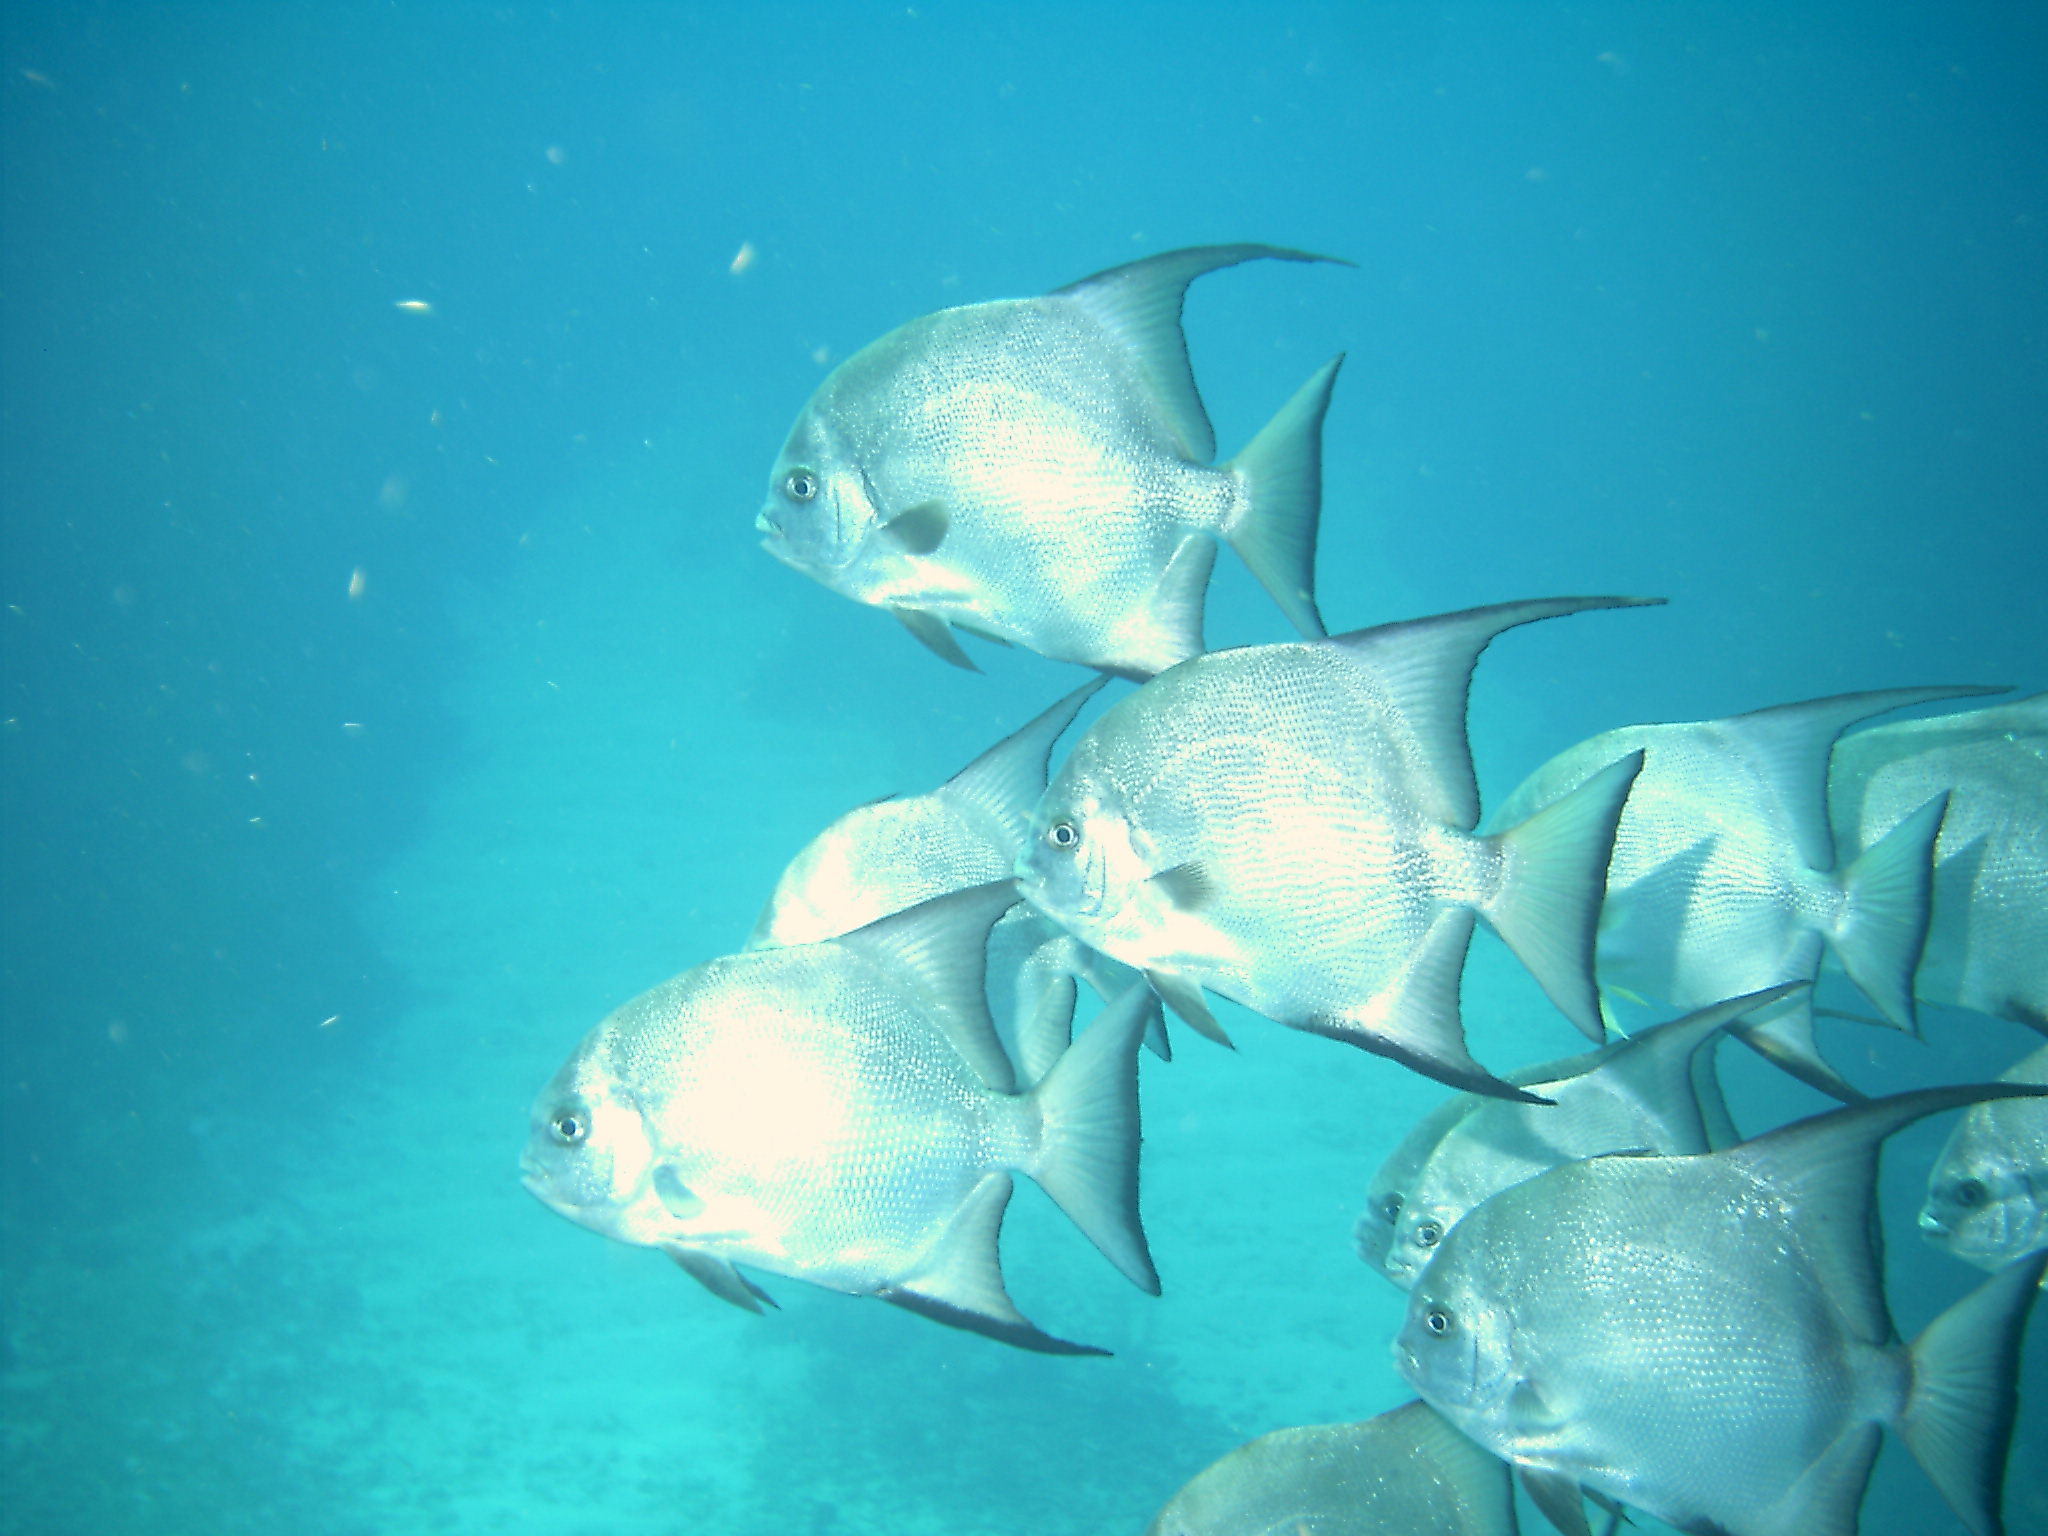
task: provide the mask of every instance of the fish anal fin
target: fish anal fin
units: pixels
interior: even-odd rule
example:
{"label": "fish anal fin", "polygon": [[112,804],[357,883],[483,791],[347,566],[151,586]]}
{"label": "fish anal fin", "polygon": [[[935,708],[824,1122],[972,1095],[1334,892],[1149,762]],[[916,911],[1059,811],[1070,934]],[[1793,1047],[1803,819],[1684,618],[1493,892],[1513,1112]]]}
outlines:
{"label": "fish anal fin", "polygon": [[967,1196],[915,1273],[876,1292],[883,1300],[949,1326],[975,1332],[1022,1349],[1051,1354],[1107,1354],[1105,1350],[1056,1338],[1043,1332],[1020,1313],[1008,1295],[1001,1275],[998,1245],[1002,1220],[1014,1186],[1008,1173],[989,1173]]}
{"label": "fish anal fin", "polygon": [[668,1249],[669,1256],[688,1274],[716,1296],[744,1310],[759,1314],[763,1307],[779,1307],[770,1295],[738,1272],[730,1262],[695,1250]]}
{"label": "fish anal fin", "polygon": [[1197,1032],[1226,1048],[1234,1048],[1229,1036],[1215,1019],[1203,996],[1200,984],[1178,974],[1159,970],[1146,972],[1146,979],[1160,999]]}
{"label": "fish anal fin", "polygon": [[[1868,1096],[1844,1079],[1823,1057],[1813,1027],[1813,1010],[1810,990],[1790,992],[1774,1003],[1762,1004],[1733,1026],[1733,1033],[1772,1064],[1820,1092],[1845,1103],[1862,1103]],[[1818,965],[1818,941],[1815,935],[1805,934],[1787,969],[1803,968],[1809,976]]]}
{"label": "fish anal fin", "polygon": [[1492,1075],[1469,1055],[1464,1039],[1459,1000],[1463,966],[1476,918],[1469,907],[1445,907],[1415,948],[1401,974],[1360,1006],[1341,1013],[1324,1013],[1285,1020],[1293,1026],[1388,1057],[1423,1074],[1460,1089],[1527,1103],[1547,1104],[1552,1102]]}
{"label": "fish anal fin", "polygon": [[1125,623],[1118,625],[1112,633],[1111,647],[1119,654],[1093,663],[1139,681],[1204,651],[1204,615],[1207,589],[1216,557],[1216,541],[1204,532],[1188,534],[1169,556],[1148,601]]}
{"label": "fish anal fin", "polygon": [[965,670],[977,672],[981,670],[954,638],[951,627],[943,620],[923,610],[891,605],[886,608],[919,642],[948,663]]}
{"label": "fish anal fin", "polygon": [[1858,1536],[1860,1507],[1883,1436],[1880,1425],[1865,1421],[1852,1424],[1803,1471],[1758,1526],[1759,1536]]}

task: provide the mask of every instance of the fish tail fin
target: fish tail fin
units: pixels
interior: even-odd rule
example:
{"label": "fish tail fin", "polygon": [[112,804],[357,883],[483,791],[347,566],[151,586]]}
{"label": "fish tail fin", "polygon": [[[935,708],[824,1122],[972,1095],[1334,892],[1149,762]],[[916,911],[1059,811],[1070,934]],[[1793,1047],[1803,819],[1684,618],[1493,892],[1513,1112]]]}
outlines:
{"label": "fish tail fin", "polygon": [[1640,750],[1614,762],[1547,807],[1497,837],[1509,860],[1508,876],[1484,915],[1560,1009],[1591,1039],[1603,1040],[1605,1029],[1594,972],[1596,937],[1616,829],[1630,789],[1644,761]]}
{"label": "fish tail fin", "polygon": [[1138,1200],[1140,1130],[1136,1054],[1152,1014],[1150,989],[1141,984],[1130,987],[1095,1019],[1032,1092],[1043,1126],[1038,1166],[1029,1170],[1042,1188],[1102,1254],[1138,1287],[1155,1296],[1161,1290],[1141,1223]]}
{"label": "fish tail fin", "polygon": [[1314,566],[1321,500],[1322,457],[1321,432],[1335,378],[1344,359],[1342,353],[1319,369],[1241,452],[1225,466],[1242,487],[1236,510],[1220,531],[1301,634],[1314,639],[1327,635],[1314,598]]}
{"label": "fish tail fin", "polygon": [[1961,1519],[1978,1536],[1994,1536],[2003,1529],[1999,1511],[2001,1487],[2017,1410],[2017,1372],[2021,1337],[2048,1258],[2047,1250],[2013,1262],[1930,1323],[1911,1348],[1912,1382],[1897,1427],[1911,1452]]}
{"label": "fish tail fin", "polygon": [[1933,883],[1934,848],[1945,814],[1949,795],[1939,794],[1902,819],[1854,861],[1843,875],[1844,914],[1832,938],[1833,946],[1851,980],[1870,998],[1889,1022],[1902,1028],[1917,1029],[1913,984],[1928,931]]}

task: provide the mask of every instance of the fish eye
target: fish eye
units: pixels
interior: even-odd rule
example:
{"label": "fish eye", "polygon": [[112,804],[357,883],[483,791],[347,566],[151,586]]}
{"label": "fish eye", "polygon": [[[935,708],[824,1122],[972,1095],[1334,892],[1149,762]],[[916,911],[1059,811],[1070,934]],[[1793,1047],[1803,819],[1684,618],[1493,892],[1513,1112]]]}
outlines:
{"label": "fish eye", "polygon": [[1046,833],[1046,838],[1050,845],[1058,849],[1065,850],[1073,848],[1078,842],[1078,832],[1071,822],[1063,821],[1051,824]]}
{"label": "fish eye", "polygon": [[1397,1220],[1403,1207],[1403,1196],[1398,1193],[1391,1193],[1385,1197],[1382,1203],[1382,1212],[1384,1220],[1391,1224]]}
{"label": "fish eye", "polygon": [[564,1108],[555,1112],[549,1122],[549,1129],[555,1140],[563,1146],[575,1146],[587,1138],[589,1128],[587,1119],[573,1108]]}
{"label": "fish eye", "polygon": [[1445,1337],[1451,1330],[1454,1321],[1448,1311],[1440,1308],[1432,1308],[1424,1314],[1423,1323],[1428,1332],[1434,1337]]}
{"label": "fish eye", "polygon": [[1965,1208],[1974,1208],[1983,1205],[1988,1197],[1988,1190],[1982,1181],[1975,1178],[1969,1178],[1958,1182],[1952,1190],[1952,1197],[1956,1204]]}
{"label": "fish eye", "polygon": [[1440,1223],[1430,1220],[1419,1224],[1415,1232],[1415,1238],[1418,1244],[1424,1247],[1435,1247],[1442,1238],[1443,1229]]}
{"label": "fish eye", "polygon": [[819,489],[817,477],[807,469],[800,468],[791,471],[785,478],[783,485],[785,493],[792,499],[799,502],[807,502],[815,498]]}

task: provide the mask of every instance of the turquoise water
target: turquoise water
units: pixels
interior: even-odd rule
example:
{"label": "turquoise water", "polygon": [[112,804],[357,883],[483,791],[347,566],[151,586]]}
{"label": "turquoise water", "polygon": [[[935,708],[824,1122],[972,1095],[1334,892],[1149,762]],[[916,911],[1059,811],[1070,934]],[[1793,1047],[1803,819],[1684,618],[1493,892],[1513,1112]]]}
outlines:
{"label": "turquoise water", "polygon": [[[767,1318],[725,1308],[656,1255],[603,1242],[542,1210],[517,1184],[528,1100],[580,1035],[619,1000],[743,939],[785,859],[850,804],[934,784],[1075,684],[1075,670],[983,646],[972,677],[758,552],[751,521],[787,423],[833,360],[939,305],[1033,293],[1177,244],[1261,239],[1350,257],[1356,270],[1255,265],[1201,280],[1187,310],[1195,369],[1228,454],[1333,350],[1350,354],[1328,424],[1320,599],[1334,628],[1560,591],[1659,593],[1672,605],[1517,630],[1481,663],[1471,729],[1489,803],[1551,752],[1611,724],[1709,716],[1848,689],[1971,681],[2043,687],[2048,290],[2047,21],[2006,6],[1318,5],[158,8],[20,3],[0,14],[0,357],[4,357],[0,1185],[6,1532],[1131,1533],[1199,1466],[1266,1428],[1376,1413],[1405,1397],[1387,1361],[1400,1299],[1349,1252],[1363,1180],[1440,1089],[1385,1062],[1233,1015],[1234,1056],[1188,1038],[1173,1065],[1145,1062],[1145,1213],[1166,1296],[1139,1296],[1030,1190],[1005,1234],[1011,1292],[1042,1327],[1112,1347],[1112,1361],[1045,1360],[787,1281]],[[2029,1043],[2014,1026],[1930,1009],[1924,1046],[1843,1024],[1829,1045],[1871,1089],[1994,1073]],[[1578,1038],[1496,945],[1481,942],[1465,990],[1476,1054],[1498,1068],[1576,1051]],[[1910,1235],[1939,1123],[1898,1138],[1885,1169],[1895,1311],[1910,1334],[1974,1280]],[[1959,1530],[1893,1443],[1863,1521],[1883,1536]],[[2014,1532],[2048,1529],[2040,1338],[2008,1506]],[[1280,616],[1227,559],[1210,606],[1212,644],[1281,638]],[[1818,1105],[1731,1060],[1738,1114],[1751,1128]]]}

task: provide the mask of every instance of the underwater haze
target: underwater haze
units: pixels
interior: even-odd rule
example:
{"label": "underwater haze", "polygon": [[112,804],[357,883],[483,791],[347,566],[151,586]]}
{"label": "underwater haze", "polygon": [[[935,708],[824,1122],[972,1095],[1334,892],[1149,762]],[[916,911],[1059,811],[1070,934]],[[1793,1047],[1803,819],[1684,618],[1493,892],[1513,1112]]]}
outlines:
{"label": "underwater haze", "polygon": [[[1085,678],[1080,669],[967,639],[981,675],[943,666],[894,625],[764,555],[753,520],[790,421],[833,364],[901,322],[946,305],[1035,294],[1176,245],[1258,240],[1348,258],[1356,267],[1255,262],[1197,283],[1186,308],[1193,366],[1227,456],[1333,352],[1348,353],[1326,426],[1318,598],[1333,631],[1520,597],[1613,592],[1671,601],[1507,634],[1479,664],[1470,727],[1486,806],[1554,752],[1613,725],[1711,717],[1828,693],[1927,684],[2048,685],[2048,10],[2003,4],[978,4],[14,4],[2,10],[0,898],[0,1531],[29,1535],[718,1532],[787,1536],[1136,1536],[1174,1489],[1234,1445],[1279,1426],[1364,1418],[1408,1399],[1388,1354],[1406,1302],[1351,1249],[1366,1179],[1443,1087],[1369,1055],[1220,1008],[1235,1053],[1176,1029],[1176,1061],[1143,1060],[1143,1210],[1165,1295],[1126,1286],[1035,1188],[1020,1191],[1003,1244],[1011,1295],[1047,1331],[1111,1348],[1111,1360],[1035,1357],[885,1306],[766,1276],[781,1311],[748,1316],[649,1251],[598,1240],[533,1201],[517,1167],[532,1096],[582,1035],[625,998],[744,941],[787,859],[851,805],[936,784]],[[2012,1023],[1929,1007],[1923,1040],[1825,1020],[1832,1057],[1871,1091],[1995,1076],[2032,1042]],[[1913,1235],[1943,1118],[1893,1140],[1882,1186],[1892,1306],[1908,1337],[1982,1278]],[[1474,1053],[1496,1071],[1576,1052],[1582,1040],[1496,941],[1480,941],[1464,989]],[[2048,1332],[2035,1323],[2006,1505],[2013,1536],[2048,1531]],[[1864,1508],[1867,1536],[1962,1531],[1894,1438]],[[1209,644],[1284,639],[1286,622],[1242,567],[1219,560]],[[1731,1049],[1730,1095],[1747,1130],[1823,1106]]]}

